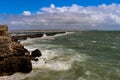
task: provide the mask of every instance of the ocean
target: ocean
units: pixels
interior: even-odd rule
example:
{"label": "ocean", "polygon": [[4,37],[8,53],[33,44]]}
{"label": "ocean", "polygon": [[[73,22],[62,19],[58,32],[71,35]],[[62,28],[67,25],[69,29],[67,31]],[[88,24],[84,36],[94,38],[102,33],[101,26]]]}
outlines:
{"label": "ocean", "polygon": [[47,36],[45,35],[41,38],[36,38],[32,39],[28,38],[28,39],[21,42],[29,51],[31,51],[37,48],[38,49],[41,51],[42,55],[37,62],[33,61],[32,62],[33,69],[32,72],[26,74],[20,73],[16,73],[13,75],[0,78],[0,80],[120,80],[120,31],[82,31],[78,32],[67,32],[64,34],[58,34],[54,36]]}

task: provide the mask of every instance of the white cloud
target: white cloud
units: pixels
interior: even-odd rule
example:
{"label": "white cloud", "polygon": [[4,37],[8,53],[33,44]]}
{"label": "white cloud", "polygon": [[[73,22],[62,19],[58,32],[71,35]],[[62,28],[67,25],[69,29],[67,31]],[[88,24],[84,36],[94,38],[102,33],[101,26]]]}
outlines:
{"label": "white cloud", "polygon": [[53,4],[50,5],[51,8],[55,8],[55,5]]}
{"label": "white cloud", "polygon": [[29,11],[25,11],[24,10],[23,15],[15,16],[14,14],[11,19],[10,17],[8,20],[8,23],[12,26],[28,26],[28,28],[33,29],[54,29],[52,28],[61,29],[120,29],[120,4],[116,4],[114,3],[110,5],[103,4],[98,6],[91,6],[85,7],[74,4],[71,6],[56,7],[54,4],[51,4],[50,7],[44,7],[40,9],[41,10],[36,12],[38,13],[31,15],[33,14]]}
{"label": "white cloud", "polygon": [[23,15],[28,16],[32,15],[31,14],[31,12],[29,11],[23,11]]}

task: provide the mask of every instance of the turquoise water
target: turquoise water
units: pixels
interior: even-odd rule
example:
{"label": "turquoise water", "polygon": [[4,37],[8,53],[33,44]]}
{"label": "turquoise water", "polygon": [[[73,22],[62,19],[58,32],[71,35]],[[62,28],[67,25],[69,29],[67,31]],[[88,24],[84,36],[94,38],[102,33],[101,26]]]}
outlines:
{"label": "turquoise water", "polygon": [[24,80],[120,80],[120,32],[118,31],[80,31],[82,32],[77,32],[60,36],[48,37],[46,36],[42,38],[31,39],[27,39],[27,40],[22,42],[22,43],[27,49],[31,50],[34,48],[39,48],[44,56],[40,57],[38,62],[32,62],[33,66],[33,70],[31,73],[24,75]]}

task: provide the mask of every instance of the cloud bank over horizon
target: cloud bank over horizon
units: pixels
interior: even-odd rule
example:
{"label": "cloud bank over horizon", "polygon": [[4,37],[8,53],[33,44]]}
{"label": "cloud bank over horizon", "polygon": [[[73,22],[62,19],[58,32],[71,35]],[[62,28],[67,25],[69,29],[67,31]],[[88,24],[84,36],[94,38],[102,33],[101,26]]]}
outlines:
{"label": "cloud bank over horizon", "polygon": [[106,30],[120,30],[120,4],[116,4],[114,3],[110,5],[103,4],[98,6],[91,6],[85,7],[74,4],[71,6],[56,7],[54,4],[51,4],[50,7],[45,7],[41,8],[38,12],[37,10],[36,13],[32,13],[31,11],[22,11],[24,12],[18,15],[0,15],[0,24],[7,24],[9,25],[11,30],[20,29],[28,29],[26,30],[32,29],[36,30],[41,29],[83,29]]}

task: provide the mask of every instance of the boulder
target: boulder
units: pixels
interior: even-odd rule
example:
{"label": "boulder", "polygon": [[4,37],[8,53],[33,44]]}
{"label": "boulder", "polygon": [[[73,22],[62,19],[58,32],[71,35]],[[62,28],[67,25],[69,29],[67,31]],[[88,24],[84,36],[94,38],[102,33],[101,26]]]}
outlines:
{"label": "boulder", "polygon": [[37,50],[32,51],[31,56],[34,57],[38,57],[42,56],[42,55],[39,49],[35,49]]}

